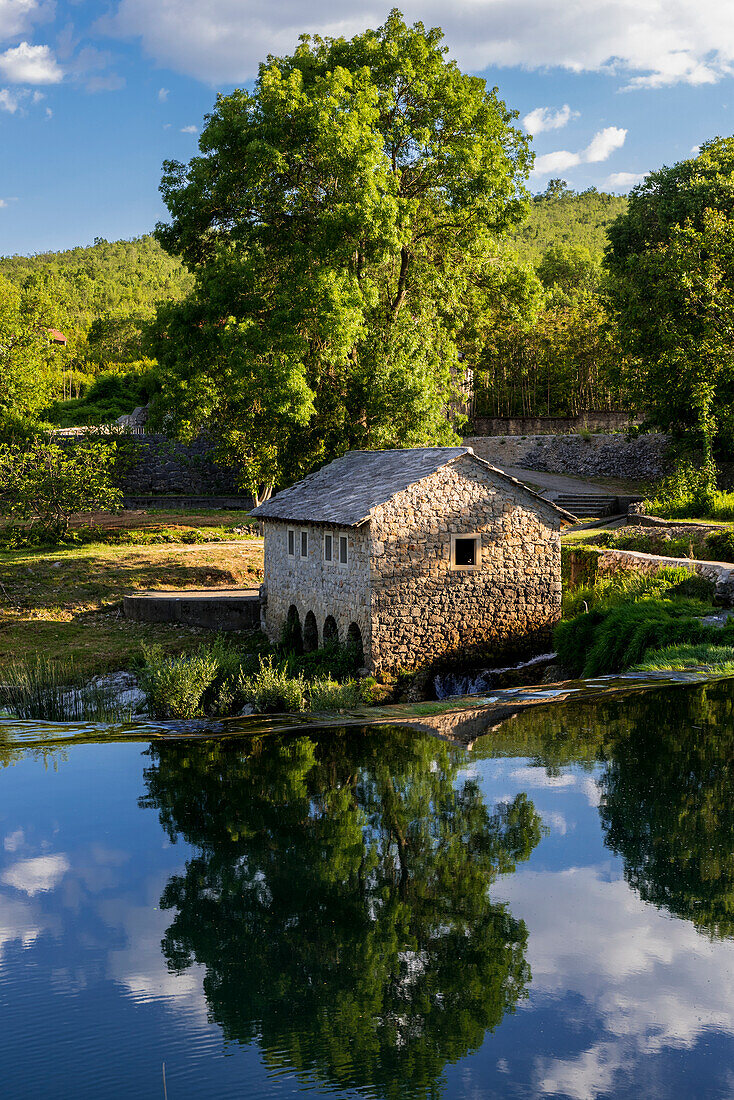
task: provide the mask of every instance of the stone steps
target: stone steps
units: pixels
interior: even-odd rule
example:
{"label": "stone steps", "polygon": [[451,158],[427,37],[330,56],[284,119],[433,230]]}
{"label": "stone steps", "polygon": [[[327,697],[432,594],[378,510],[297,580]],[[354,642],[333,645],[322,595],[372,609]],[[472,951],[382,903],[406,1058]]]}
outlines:
{"label": "stone steps", "polygon": [[614,514],[617,508],[617,497],[606,494],[580,494],[560,493],[555,496],[554,503],[579,518],[594,518]]}

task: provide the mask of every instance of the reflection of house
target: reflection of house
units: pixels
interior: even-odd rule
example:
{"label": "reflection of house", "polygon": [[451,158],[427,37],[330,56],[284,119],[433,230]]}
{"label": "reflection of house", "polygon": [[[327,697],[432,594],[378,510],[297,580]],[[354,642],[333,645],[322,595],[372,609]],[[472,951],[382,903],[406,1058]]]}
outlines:
{"label": "reflection of house", "polygon": [[455,447],[348,453],[255,509],[252,514],[265,522],[265,626],[270,638],[277,641],[290,619],[290,629],[301,630],[306,650],[333,639],[362,641],[366,666],[374,671],[418,668],[444,657],[481,652],[497,653],[545,634],[559,617],[561,600],[560,525],[569,515],[475,455],[471,448]]}

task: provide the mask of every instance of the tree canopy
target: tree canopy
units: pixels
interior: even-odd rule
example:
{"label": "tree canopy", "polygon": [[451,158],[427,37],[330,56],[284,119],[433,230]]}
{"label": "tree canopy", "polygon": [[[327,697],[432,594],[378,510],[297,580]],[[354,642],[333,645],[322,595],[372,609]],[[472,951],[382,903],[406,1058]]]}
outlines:
{"label": "tree canopy", "polygon": [[457,332],[464,319],[465,291],[476,271],[484,268],[495,239],[520,221],[526,210],[524,183],[531,161],[526,136],[513,125],[516,116],[483,80],[463,74],[447,57],[440,30],[408,27],[394,10],[383,26],[347,40],[303,37],[294,55],[264,62],[252,90],[219,97],[200,137],[200,154],[187,165],[166,162],[161,189],[173,220],[156,231],[166,250],[182,257],[197,278],[195,288],[184,304],[161,311],[156,353],[163,370],[166,411],[187,430],[213,419],[224,428],[255,481],[270,482],[281,470],[292,475],[348,448],[447,442],[453,436],[445,414],[458,368]]}
{"label": "tree canopy", "polygon": [[611,276],[610,291],[624,347],[642,363],[637,400],[646,407],[653,424],[689,436],[709,460],[716,432],[723,426],[728,447],[734,442],[734,187],[734,138],[719,138],[703,144],[698,156],[649,174],[630,194],[627,211],[610,226],[605,262]]}

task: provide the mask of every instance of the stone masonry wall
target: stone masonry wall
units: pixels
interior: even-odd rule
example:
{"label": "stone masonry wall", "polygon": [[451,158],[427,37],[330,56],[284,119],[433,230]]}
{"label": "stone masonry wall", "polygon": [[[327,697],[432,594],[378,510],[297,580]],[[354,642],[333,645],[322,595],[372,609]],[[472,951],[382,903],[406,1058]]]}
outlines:
{"label": "stone masonry wall", "polygon": [[[500,656],[512,651],[522,652],[544,641],[561,612],[560,518],[541,504],[538,512],[523,493],[466,457],[454,462],[375,509],[370,526],[372,539],[371,579],[372,605],[370,665],[375,671],[422,667],[447,657]],[[475,571],[457,571],[451,568],[451,534],[479,534],[481,539],[481,567]]]}
{"label": "stone masonry wall", "polygon": [[[337,622],[339,642],[346,643],[348,628],[353,621],[360,628],[365,656],[369,653],[370,635],[369,594],[370,570],[368,535],[369,525],[358,528],[337,527],[320,524],[298,524],[265,520],[264,597],[265,630],[272,642],[279,640],[291,605],[295,605],[303,629],[307,613],[312,610],[316,618],[319,645],[323,645],[323,629],[326,618],[331,615]],[[323,534],[329,531],[334,537],[334,557],[338,551],[338,536],[346,534],[349,540],[348,565],[342,566],[337,561],[325,562],[323,555]],[[297,556],[291,559],[287,552],[287,533],[290,528],[295,531]],[[300,533],[303,529],[308,531],[308,558],[300,558]]]}
{"label": "stone masonry wall", "polygon": [[661,477],[668,468],[666,453],[668,446],[668,436],[651,432],[629,440],[625,434],[596,434],[586,438],[579,435],[475,436],[464,438],[464,444],[472,447],[475,453],[501,469],[515,467],[563,474],[570,476],[610,477],[629,479],[646,479]]}

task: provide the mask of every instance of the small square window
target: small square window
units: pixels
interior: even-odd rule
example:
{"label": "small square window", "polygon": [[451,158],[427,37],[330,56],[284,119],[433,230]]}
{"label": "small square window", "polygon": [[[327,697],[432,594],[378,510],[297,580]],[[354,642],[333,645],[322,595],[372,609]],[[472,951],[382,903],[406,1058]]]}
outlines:
{"label": "small square window", "polygon": [[287,530],[287,552],[289,557],[295,557],[295,531],[291,529]]}
{"label": "small square window", "polygon": [[324,539],[323,552],[324,560],[331,563],[333,559],[333,536],[330,534],[325,534]]}
{"label": "small square window", "polygon": [[301,531],[300,536],[300,554],[301,558],[308,558],[308,531]]}
{"label": "small square window", "polygon": [[476,535],[453,535],[451,543],[451,566],[455,569],[475,569],[480,566],[481,552],[480,536]]}
{"label": "small square window", "polygon": [[339,563],[343,565],[348,563],[348,536],[339,536]]}

